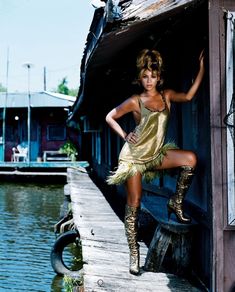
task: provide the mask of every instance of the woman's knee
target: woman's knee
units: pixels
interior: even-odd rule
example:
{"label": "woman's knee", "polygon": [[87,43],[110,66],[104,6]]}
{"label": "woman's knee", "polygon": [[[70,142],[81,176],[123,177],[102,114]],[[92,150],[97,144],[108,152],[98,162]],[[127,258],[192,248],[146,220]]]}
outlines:
{"label": "woman's knee", "polygon": [[197,157],[195,153],[191,151],[188,151],[187,154],[187,165],[193,167],[195,167],[197,163]]}
{"label": "woman's knee", "polygon": [[127,200],[127,204],[130,206],[135,207],[139,207],[139,205],[140,207],[141,197],[132,196],[128,195]]}

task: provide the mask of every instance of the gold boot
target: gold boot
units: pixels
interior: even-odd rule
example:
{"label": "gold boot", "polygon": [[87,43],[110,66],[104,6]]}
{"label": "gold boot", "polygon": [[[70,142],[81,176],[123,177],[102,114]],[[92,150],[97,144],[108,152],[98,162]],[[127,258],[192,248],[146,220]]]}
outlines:
{"label": "gold boot", "polygon": [[194,173],[194,169],[192,167],[188,166],[182,166],[178,177],[175,195],[170,198],[167,205],[168,213],[168,221],[172,212],[175,213],[175,214],[177,218],[180,223],[189,223],[191,222],[191,218],[185,217],[184,213],[183,212],[183,201],[185,197],[186,193],[188,189],[191,184]]}
{"label": "gold boot", "polygon": [[140,207],[134,207],[127,205],[126,204],[125,213],[125,230],[129,248],[130,250],[130,262],[129,269],[130,273],[135,275],[139,275],[140,271],[139,266],[139,245],[137,241],[138,218],[139,208]]}

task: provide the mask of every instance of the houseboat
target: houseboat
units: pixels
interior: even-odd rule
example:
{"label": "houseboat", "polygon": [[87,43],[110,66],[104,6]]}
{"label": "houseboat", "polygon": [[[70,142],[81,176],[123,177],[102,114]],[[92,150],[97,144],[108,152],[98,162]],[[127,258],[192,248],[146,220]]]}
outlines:
{"label": "houseboat", "polygon": [[[234,119],[229,125],[224,118],[234,110],[233,92],[235,87],[234,82],[235,4],[234,0],[179,0],[173,1],[147,0],[143,1],[135,0],[107,0],[104,7],[96,8],[88,36],[81,67],[81,86],[69,117],[70,121],[82,121],[84,125],[83,139],[90,154],[87,158],[100,181],[105,185],[105,180],[110,171],[117,165],[118,155],[124,142],[111,131],[105,122],[105,116],[109,111],[136,91],[135,78],[135,61],[140,49],[153,48],[161,52],[165,63],[164,79],[165,85],[180,91],[188,89],[198,69],[198,59],[201,51],[205,49],[205,59],[206,73],[197,95],[190,103],[173,105],[171,112],[170,124],[167,139],[175,141],[180,148],[194,151],[199,159],[194,181],[187,196],[186,209],[195,219],[199,226],[193,240],[192,267],[195,276],[202,283],[207,291],[220,292],[235,291],[235,279],[234,275],[235,265],[234,257],[235,245],[235,222]],[[143,193],[155,193],[159,187],[174,190],[176,181],[170,177],[164,177],[149,184],[143,184]],[[127,132],[133,129],[133,120],[128,116],[119,121]],[[123,196],[125,191],[122,186],[110,187],[110,192]]]}

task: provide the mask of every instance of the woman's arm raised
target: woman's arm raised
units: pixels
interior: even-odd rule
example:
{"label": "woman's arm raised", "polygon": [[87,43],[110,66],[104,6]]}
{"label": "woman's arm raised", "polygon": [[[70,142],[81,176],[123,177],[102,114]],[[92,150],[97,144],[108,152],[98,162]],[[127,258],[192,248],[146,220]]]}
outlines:
{"label": "woman's arm raised", "polygon": [[190,88],[187,93],[181,92],[176,92],[173,90],[167,90],[167,94],[170,101],[177,102],[186,102],[191,100],[195,95],[202,81],[204,74],[205,70],[204,65],[204,50],[200,53],[199,62],[200,65],[198,73],[195,80]]}

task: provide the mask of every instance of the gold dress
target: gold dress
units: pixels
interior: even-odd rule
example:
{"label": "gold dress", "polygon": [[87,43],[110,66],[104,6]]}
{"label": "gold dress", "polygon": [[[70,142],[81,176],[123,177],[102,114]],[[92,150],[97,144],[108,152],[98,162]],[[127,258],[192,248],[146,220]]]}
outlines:
{"label": "gold dress", "polygon": [[160,111],[152,111],[144,106],[143,102],[138,97],[141,115],[140,122],[136,127],[134,131],[137,135],[137,143],[133,144],[127,142],[124,144],[119,156],[118,168],[107,178],[107,184],[122,184],[130,177],[134,175],[138,172],[142,174],[144,179],[148,182],[159,176],[161,171],[155,169],[157,166],[161,165],[162,161],[167,150],[172,149],[177,149],[178,147],[173,143],[168,143],[164,144],[168,121],[170,113],[163,95],[161,96],[165,105],[164,109]]}

